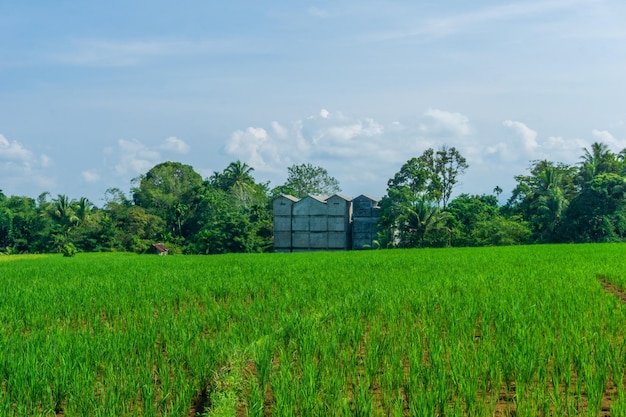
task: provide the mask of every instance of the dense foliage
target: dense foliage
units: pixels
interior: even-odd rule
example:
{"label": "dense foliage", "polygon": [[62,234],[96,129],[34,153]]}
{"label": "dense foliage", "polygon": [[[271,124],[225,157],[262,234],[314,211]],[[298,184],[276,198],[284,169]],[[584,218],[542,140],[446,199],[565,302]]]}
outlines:
{"label": "dense foliage", "polygon": [[[133,180],[130,196],[118,189],[106,190],[104,207],[97,207],[86,198],[71,199],[66,195],[51,196],[46,192],[36,198],[0,195],[0,253],[30,253],[61,252],[70,244],[80,252],[105,251],[123,251],[146,252],[155,241],[165,243],[173,253],[197,253],[262,252],[271,250],[273,245],[272,199],[282,193],[303,196],[307,194],[332,194],[340,191],[339,182],[323,168],[305,164],[290,166],[286,183],[270,189],[270,184],[257,182],[253,176],[254,168],[237,160],[205,180],[190,166],[175,162],[163,162]],[[528,174],[515,176],[517,184],[506,204],[500,205],[498,199],[503,190],[496,185],[493,195],[452,195],[460,177],[469,167],[465,158],[453,146],[426,150],[422,155],[409,159],[388,182],[387,192],[380,202],[381,211],[380,232],[376,247],[430,247],[504,245],[538,243],[623,241],[626,237],[626,149],[616,154],[601,143],[595,143],[588,149],[583,149],[580,163],[573,166],[547,160],[531,161]]]}
{"label": "dense foliage", "polygon": [[448,202],[447,198],[461,173],[468,167],[463,157],[453,148],[442,148],[437,152],[429,149],[420,157],[410,159],[388,183],[387,195],[381,200],[381,246],[386,247],[420,247],[505,245],[535,243],[586,242],[603,242],[622,241],[626,236],[626,149],[616,155],[603,144],[593,143],[590,150],[585,149],[577,167],[545,160],[532,161],[528,175],[515,176],[517,184],[506,204],[499,206],[497,198],[503,191],[498,185],[494,189],[494,195],[460,195]]}
{"label": "dense foliage", "polygon": [[626,283],[624,244],[593,245],[589,244],[326,253],[260,254],[212,257],[200,256],[147,257],[130,254],[79,254],[70,259],[57,255],[0,256],[0,416],[30,416],[227,416],[594,416],[626,416],[626,343],[626,309],[618,297],[604,291],[598,276],[622,286]]}

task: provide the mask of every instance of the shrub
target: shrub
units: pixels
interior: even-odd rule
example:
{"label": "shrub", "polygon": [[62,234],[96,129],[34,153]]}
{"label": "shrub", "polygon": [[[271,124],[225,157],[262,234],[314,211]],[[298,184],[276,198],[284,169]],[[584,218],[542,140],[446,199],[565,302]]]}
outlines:
{"label": "shrub", "polygon": [[64,245],[63,246],[61,250],[61,251],[64,257],[73,257],[78,251],[74,244],[72,243],[68,243]]}

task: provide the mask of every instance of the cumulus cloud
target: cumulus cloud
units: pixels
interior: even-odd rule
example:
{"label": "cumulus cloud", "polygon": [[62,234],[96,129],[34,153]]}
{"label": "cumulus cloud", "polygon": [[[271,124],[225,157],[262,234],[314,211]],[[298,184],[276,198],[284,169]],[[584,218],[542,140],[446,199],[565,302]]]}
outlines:
{"label": "cumulus cloud", "polygon": [[0,173],[3,180],[3,186],[20,186],[26,184],[33,184],[39,187],[47,187],[54,184],[54,178],[44,171],[51,165],[51,161],[50,157],[44,154],[37,154],[19,142],[14,140],[10,140],[0,133]]}
{"label": "cumulus cloud", "polygon": [[[351,183],[376,182],[379,189],[384,189],[387,180],[411,157],[420,155],[426,148],[448,144],[455,145],[454,140],[448,140],[470,132],[469,122],[465,116],[442,111],[432,113],[435,117],[423,116],[421,122],[428,127],[428,133],[419,129],[419,122],[404,123],[397,120],[387,123],[368,117],[355,117],[322,108],[318,114],[288,123],[271,122],[268,129],[261,127],[250,127],[234,131],[224,147],[226,153],[248,163],[259,173],[267,173],[275,178],[293,164],[308,163],[323,166],[344,185]],[[454,127],[436,128],[438,124],[445,125],[445,115],[452,115],[448,120]],[[367,188],[359,192],[368,192]]]}
{"label": "cumulus cloud", "polygon": [[565,138],[561,136],[551,136],[541,143],[541,148],[548,159],[566,163],[573,163],[577,161],[582,153],[582,149],[589,145],[587,141],[577,138]]}
{"label": "cumulus cloud", "polygon": [[151,149],[142,143],[135,139],[130,140],[120,139],[117,144],[118,145],[119,159],[114,169],[117,175],[125,175],[129,173],[134,174],[144,173],[150,169],[160,158],[160,154],[158,151]]}
{"label": "cumulus cloud", "polygon": [[94,183],[99,181],[100,180],[100,176],[99,172],[95,169],[90,169],[92,170],[86,170],[81,173],[81,175],[84,181],[90,183]]}
{"label": "cumulus cloud", "polygon": [[[382,195],[388,181],[409,158],[421,155],[426,148],[438,148],[444,145],[456,147],[467,159],[470,167],[465,177],[472,187],[464,192],[491,192],[495,181],[508,188],[513,188],[514,176],[526,172],[530,160],[543,159],[573,164],[579,160],[583,148],[591,145],[589,140],[557,136],[542,137],[537,131],[523,122],[509,119],[487,128],[488,132],[478,132],[466,115],[439,109],[430,108],[411,120],[393,120],[387,123],[368,117],[356,117],[322,109],[319,113],[288,123],[270,122],[267,127],[250,127],[234,131],[224,147],[226,153],[248,163],[260,174],[265,173],[275,185],[284,182],[287,167],[293,164],[307,163],[322,166],[338,179],[348,195],[364,192]],[[626,142],[603,130],[593,130],[593,140],[604,142],[616,151],[626,147]]]}
{"label": "cumulus cloud", "polygon": [[288,134],[288,129],[279,123],[275,121],[274,120],[271,124],[272,129],[275,135],[279,138],[286,138]]}
{"label": "cumulus cloud", "polygon": [[521,140],[521,148],[518,142],[501,142],[491,145],[487,149],[487,153],[496,153],[501,156],[503,160],[509,161],[516,160],[523,160],[546,159],[571,164],[575,163],[579,160],[584,148],[588,148],[592,141],[605,143],[611,149],[616,152],[626,147],[626,140],[617,138],[607,130],[592,130],[592,140],[573,137],[551,136],[542,139],[537,132],[522,122],[510,120],[506,120],[501,124],[513,131],[518,140]]}
{"label": "cumulus cloud", "polygon": [[[112,168],[115,174],[121,176],[142,174],[146,172],[154,166],[167,158],[167,154],[185,154],[189,152],[190,148],[186,142],[174,136],[165,138],[161,143],[154,145],[148,145],[136,139],[119,139],[114,147],[108,147],[104,149],[104,154],[108,156],[107,160],[112,157],[115,161]],[[83,172],[83,178],[87,181],[93,180],[95,172],[89,171]]]}
{"label": "cumulus cloud", "polygon": [[527,152],[532,153],[539,147],[537,140],[537,132],[531,129],[523,123],[518,121],[508,120],[503,121],[503,125],[510,128],[514,130],[521,139],[523,147]]}
{"label": "cumulus cloud", "polygon": [[[230,154],[236,155],[258,170],[272,171],[275,164],[281,161],[279,154],[279,145],[281,137],[277,135],[275,140],[270,136],[266,130],[262,128],[249,127],[244,130],[238,130],[232,133],[230,141],[226,145],[226,152]],[[281,134],[284,132],[279,128]]]}
{"label": "cumulus cloud", "polygon": [[31,163],[33,160],[33,153],[18,142],[16,141],[10,141],[1,134],[0,135],[0,159],[11,161],[18,161],[22,163]]}
{"label": "cumulus cloud", "polygon": [[619,139],[609,132],[605,130],[600,130],[594,129],[592,132],[592,137],[594,141],[604,143],[609,146],[609,148],[616,152],[618,152],[625,148],[626,148],[626,139]]}
{"label": "cumulus cloud", "polygon": [[430,123],[422,124],[421,129],[426,133],[433,133],[440,132],[446,134],[450,134],[450,133],[461,136],[465,136],[471,133],[469,118],[461,113],[455,113],[431,108],[423,114],[430,119]]}
{"label": "cumulus cloud", "polygon": [[185,154],[189,152],[189,146],[182,140],[176,137],[171,136],[165,139],[159,148],[163,150],[170,151],[181,154]]}

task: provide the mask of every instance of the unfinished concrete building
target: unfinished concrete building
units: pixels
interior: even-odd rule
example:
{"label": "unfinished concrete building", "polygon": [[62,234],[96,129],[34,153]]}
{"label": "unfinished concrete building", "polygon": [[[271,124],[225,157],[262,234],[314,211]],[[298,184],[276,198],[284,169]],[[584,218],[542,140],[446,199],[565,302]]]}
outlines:
{"label": "unfinished concrete building", "polygon": [[284,252],[290,252],[292,249],[292,215],[293,205],[300,200],[299,199],[289,195],[282,195],[273,201],[274,238],[274,247],[275,251]]}
{"label": "unfinished concrete building", "polygon": [[352,219],[352,249],[364,249],[374,247],[374,242],[377,238],[378,230],[378,224],[380,217],[380,209],[378,205],[378,200],[368,195],[361,195],[352,200],[352,208],[353,212]]}
{"label": "unfinished concrete building", "polygon": [[[338,194],[328,197],[308,196],[301,199],[288,195],[282,195],[274,200],[274,251],[283,252],[326,250],[339,250],[360,249],[371,246],[373,241],[376,237],[376,230],[377,218],[372,218],[372,213],[379,213],[371,208],[376,206],[377,200],[367,196],[361,196],[355,199],[360,206],[364,208],[361,212],[358,234],[353,235],[353,201],[346,197]],[[358,237],[358,246],[353,246],[353,237]],[[366,214],[370,216],[370,220],[365,220]]]}

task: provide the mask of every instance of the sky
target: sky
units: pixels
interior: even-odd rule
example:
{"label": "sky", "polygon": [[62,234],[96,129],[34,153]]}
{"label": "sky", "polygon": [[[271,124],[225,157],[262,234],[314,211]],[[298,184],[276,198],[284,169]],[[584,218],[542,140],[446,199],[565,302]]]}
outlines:
{"label": "sky", "polygon": [[44,192],[76,199],[86,197],[101,207],[108,188],[118,188],[129,194],[134,179],[162,161],[175,161],[192,166],[205,179],[237,159],[253,167],[255,180],[277,186],[285,182],[289,165],[308,163],[324,168],[339,181],[343,194],[352,198],[364,193],[379,198],[385,194],[387,181],[411,158],[421,155],[426,148],[456,147],[470,164],[454,193],[491,194],[497,185],[504,190],[501,199],[506,200],[515,186],[515,175],[527,174],[531,161],[544,159],[570,164],[578,164],[584,148],[601,141],[616,153],[626,147],[626,4],[623,0],[425,0],[389,1],[353,0],[189,1],[135,0],[84,1],[0,0],[0,188],[5,194],[35,197]]}

